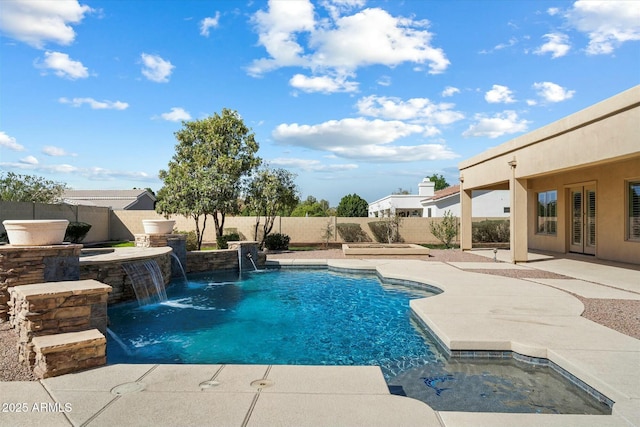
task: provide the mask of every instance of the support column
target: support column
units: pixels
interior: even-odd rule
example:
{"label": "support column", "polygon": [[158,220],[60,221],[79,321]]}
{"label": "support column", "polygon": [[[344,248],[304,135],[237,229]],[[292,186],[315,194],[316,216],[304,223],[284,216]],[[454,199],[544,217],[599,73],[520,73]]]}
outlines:
{"label": "support column", "polygon": [[528,229],[527,224],[528,220],[527,193],[527,179],[515,179],[515,161],[510,163],[512,170],[512,175],[509,182],[510,194],[510,257],[512,263],[523,262],[528,261]]}
{"label": "support column", "polygon": [[462,250],[468,250],[472,249],[472,190],[467,190],[463,189],[463,182],[461,181],[460,201],[461,203],[460,232],[460,246]]}

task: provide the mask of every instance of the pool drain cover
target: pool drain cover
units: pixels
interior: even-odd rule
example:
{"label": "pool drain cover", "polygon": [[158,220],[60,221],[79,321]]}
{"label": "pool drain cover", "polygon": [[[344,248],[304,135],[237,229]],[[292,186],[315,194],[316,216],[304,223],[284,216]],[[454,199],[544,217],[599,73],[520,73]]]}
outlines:
{"label": "pool drain cover", "polygon": [[274,382],[270,380],[266,379],[259,379],[261,380],[256,380],[251,382],[250,384],[251,386],[259,389],[263,388],[267,388],[273,386]]}
{"label": "pool drain cover", "polygon": [[125,383],[117,386],[111,389],[111,393],[117,395],[122,395],[141,391],[145,389],[145,384],[138,382],[131,382],[129,383]]}
{"label": "pool drain cover", "polygon": [[209,380],[207,381],[201,382],[199,385],[200,389],[204,390],[206,389],[213,388],[221,384],[220,383],[220,382],[213,380]]}

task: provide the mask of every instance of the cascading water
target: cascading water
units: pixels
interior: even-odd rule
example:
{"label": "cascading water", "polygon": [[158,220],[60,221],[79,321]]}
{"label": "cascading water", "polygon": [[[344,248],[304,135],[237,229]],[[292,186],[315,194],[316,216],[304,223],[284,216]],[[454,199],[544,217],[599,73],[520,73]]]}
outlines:
{"label": "cascading water", "polygon": [[123,263],[122,267],[130,278],[137,299],[140,306],[162,302],[167,300],[166,290],[165,289],[163,276],[159,266],[155,260],[146,260],[142,261],[127,263]]}
{"label": "cascading water", "polygon": [[259,271],[254,261],[252,254],[250,253],[251,252],[247,253],[246,257],[250,260],[252,265],[253,265],[254,271]]}
{"label": "cascading water", "polygon": [[[172,259],[173,257],[179,268],[182,274],[182,276],[186,283],[188,281],[186,275],[184,268],[179,258],[175,253],[171,253]],[[173,262],[172,261],[172,266],[173,266]],[[173,270],[173,268],[172,267],[172,272]]]}

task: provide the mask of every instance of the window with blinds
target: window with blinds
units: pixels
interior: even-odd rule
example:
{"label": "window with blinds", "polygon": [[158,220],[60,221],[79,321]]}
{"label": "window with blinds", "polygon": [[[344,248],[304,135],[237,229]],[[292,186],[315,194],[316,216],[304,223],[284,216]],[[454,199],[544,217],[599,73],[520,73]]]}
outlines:
{"label": "window with blinds", "polygon": [[557,190],[550,190],[552,191],[541,192],[537,194],[538,205],[537,210],[537,233],[540,234],[556,235],[557,229]]}
{"label": "window with blinds", "polygon": [[633,240],[640,241],[640,181],[633,182],[628,182],[628,239]]}

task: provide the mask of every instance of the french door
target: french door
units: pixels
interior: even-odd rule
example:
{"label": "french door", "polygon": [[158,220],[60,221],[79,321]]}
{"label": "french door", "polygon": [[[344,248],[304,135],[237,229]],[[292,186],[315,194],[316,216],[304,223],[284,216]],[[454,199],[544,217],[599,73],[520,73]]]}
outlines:
{"label": "french door", "polygon": [[569,250],[572,252],[582,253],[595,255],[596,245],[596,191],[595,186],[581,186],[570,188],[570,238],[570,245]]}

